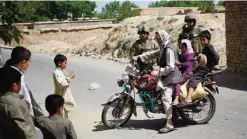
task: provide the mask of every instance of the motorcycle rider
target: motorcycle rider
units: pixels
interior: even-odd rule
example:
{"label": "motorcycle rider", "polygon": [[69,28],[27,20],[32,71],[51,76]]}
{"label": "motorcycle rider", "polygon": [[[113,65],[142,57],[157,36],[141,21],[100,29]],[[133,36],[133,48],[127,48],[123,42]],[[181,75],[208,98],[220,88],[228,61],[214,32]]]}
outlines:
{"label": "motorcycle rider", "polygon": [[150,50],[155,50],[159,48],[157,45],[158,44],[151,39],[149,39],[149,28],[146,26],[140,26],[138,29],[139,39],[134,42],[130,49],[130,53],[129,54],[130,58],[134,56],[140,55],[145,52],[152,51]]}
{"label": "motorcycle rider", "polygon": [[196,27],[196,15],[193,13],[187,13],[189,14],[185,15],[184,21],[186,24],[182,26],[182,31],[179,35],[178,42],[179,47],[181,43],[182,38],[183,39],[187,39],[191,41],[192,45],[192,47],[194,51],[196,54],[201,52],[202,50],[201,46],[200,46],[198,34],[202,31],[202,28],[200,27]]}
{"label": "motorcycle rider", "polygon": [[178,68],[175,64],[176,55],[177,55],[175,48],[171,42],[170,41],[170,36],[163,28],[162,30],[158,30],[155,34],[155,38],[160,47],[160,49],[155,51],[147,52],[141,55],[135,56],[132,60],[136,61],[140,60],[144,62],[158,58],[159,72],[160,73],[158,73],[160,77],[157,86],[157,90],[161,90],[162,96],[162,100],[164,107],[167,121],[164,128],[159,129],[159,133],[166,133],[174,130],[174,127],[172,121],[172,105],[171,107],[172,100],[172,96],[174,89],[174,85],[180,82],[181,74]]}

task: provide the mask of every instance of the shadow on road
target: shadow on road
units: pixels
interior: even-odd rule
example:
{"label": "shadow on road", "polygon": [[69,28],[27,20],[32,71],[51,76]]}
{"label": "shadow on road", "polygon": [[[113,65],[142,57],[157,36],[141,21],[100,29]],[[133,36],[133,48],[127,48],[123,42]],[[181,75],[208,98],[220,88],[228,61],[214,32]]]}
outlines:
{"label": "shadow on road", "polygon": [[[161,128],[165,126],[164,125],[166,121],[163,119],[149,119],[141,120],[131,119],[122,127],[117,128],[117,129],[126,130],[140,130],[144,129],[149,130],[156,130],[156,131]],[[107,129],[102,123],[103,122],[95,122],[98,124],[93,127],[96,128],[91,131],[96,132],[102,131],[109,130],[111,129]],[[188,126],[187,125],[183,120],[179,119],[175,120],[174,119],[174,124],[176,128],[180,128]]]}
{"label": "shadow on road", "polygon": [[216,80],[216,84],[221,87],[225,87],[231,89],[245,91],[247,91],[247,85],[246,87],[247,81],[247,74],[235,74],[227,70],[224,71],[220,74],[215,76],[214,79]]}
{"label": "shadow on road", "polygon": [[108,128],[104,126],[102,122],[94,122],[98,124],[93,127],[95,128],[91,130],[94,132],[103,131],[107,130],[111,130],[112,129],[108,129]]}
{"label": "shadow on road", "polygon": [[[135,103],[136,107],[139,107],[140,106],[141,108],[142,104],[137,102]],[[105,105],[106,107],[106,103],[100,105],[104,107]]]}

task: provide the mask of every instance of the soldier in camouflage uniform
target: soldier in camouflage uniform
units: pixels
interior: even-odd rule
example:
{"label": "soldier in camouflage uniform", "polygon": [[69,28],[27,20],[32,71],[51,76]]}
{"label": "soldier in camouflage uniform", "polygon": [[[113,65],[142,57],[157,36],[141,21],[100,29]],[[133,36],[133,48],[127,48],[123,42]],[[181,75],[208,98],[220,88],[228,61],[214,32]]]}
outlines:
{"label": "soldier in camouflage uniform", "polygon": [[178,42],[179,47],[182,39],[187,39],[191,41],[192,45],[192,47],[194,51],[196,54],[200,53],[202,49],[200,45],[198,35],[202,30],[202,28],[200,27],[196,27],[196,15],[193,13],[188,13],[185,17],[184,21],[187,23],[182,27],[182,31],[179,35]]}
{"label": "soldier in camouflage uniform", "polygon": [[149,51],[155,50],[159,48],[157,44],[154,40],[148,38],[149,34],[149,28],[145,26],[141,26],[141,28],[140,26],[138,30],[139,38],[141,39],[136,40],[133,44],[130,49],[130,55],[129,53],[130,58],[134,56],[136,56]]}

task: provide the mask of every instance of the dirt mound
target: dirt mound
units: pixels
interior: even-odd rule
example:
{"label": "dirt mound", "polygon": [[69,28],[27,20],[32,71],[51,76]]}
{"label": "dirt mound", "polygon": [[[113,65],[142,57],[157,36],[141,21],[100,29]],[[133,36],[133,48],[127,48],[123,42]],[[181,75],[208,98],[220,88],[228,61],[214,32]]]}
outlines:
{"label": "dirt mound", "polygon": [[71,53],[71,50],[76,48],[72,45],[68,43],[55,40],[50,40],[39,44],[29,46],[29,48],[36,52],[49,53],[51,52],[56,54],[59,53]]}
{"label": "dirt mound", "polygon": [[[144,16],[140,17],[133,17],[125,20],[121,22],[122,26],[114,28],[108,35],[108,39],[104,41],[103,48],[100,54],[103,55],[110,54],[114,57],[122,58],[118,54],[122,49],[120,48],[130,47],[136,39],[138,39],[137,31],[136,27],[143,25],[149,26],[151,31],[150,35],[150,39],[154,39],[154,34],[156,30],[163,29],[167,30],[171,34],[173,43],[177,44],[178,35],[181,31],[184,24],[184,15],[174,15],[176,16],[153,17]],[[221,57],[219,65],[226,65],[226,59],[225,52],[226,54],[225,45],[225,18],[224,14],[201,14],[197,15],[198,21],[197,25],[202,27],[211,31],[212,37],[212,43],[215,47],[216,51],[218,52]]]}
{"label": "dirt mound", "polygon": [[[150,39],[153,39],[155,31],[159,29],[164,29],[168,31],[172,36],[173,42],[176,44],[178,36],[184,24],[184,15],[175,15],[173,16],[165,16],[161,17],[149,16],[140,16],[128,18],[116,25],[102,25],[95,27],[82,27],[78,28],[56,29],[55,28],[56,32],[49,32],[49,30],[42,31],[43,33],[36,31],[24,35],[25,39],[25,44],[23,44],[27,46],[32,50],[37,52],[52,53],[68,53],[84,55],[104,56],[109,57],[122,58],[126,57],[126,48],[129,48],[138,37],[137,32],[137,27],[141,25],[145,25],[150,27]],[[210,30],[212,34],[212,43],[221,57],[220,61],[220,65],[226,65],[225,34],[225,13],[219,13],[217,14],[198,14],[197,17],[198,22],[197,25],[199,25],[206,29]]]}

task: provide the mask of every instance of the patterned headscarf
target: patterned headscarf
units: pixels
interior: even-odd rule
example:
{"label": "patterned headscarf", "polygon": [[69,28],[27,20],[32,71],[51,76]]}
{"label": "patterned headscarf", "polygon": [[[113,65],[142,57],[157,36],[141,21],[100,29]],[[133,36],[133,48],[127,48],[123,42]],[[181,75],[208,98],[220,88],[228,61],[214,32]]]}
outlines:
{"label": "patterned headscarf", "polygon": [[194,51],[192,47],[191,41],[187,39],[183,39],[182,41],[181,39],[181,44],[185,43],[187,46],[187,53],[194,53]]}

